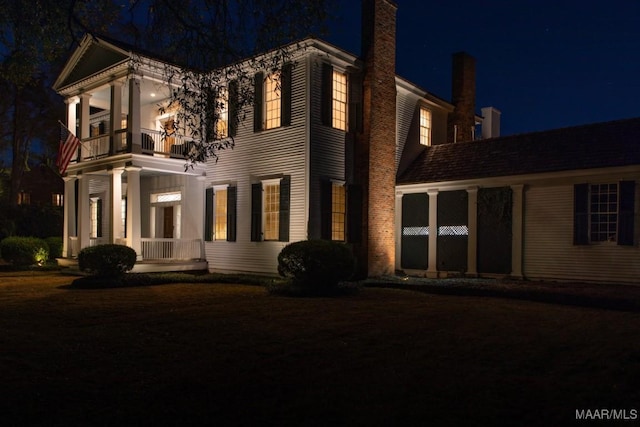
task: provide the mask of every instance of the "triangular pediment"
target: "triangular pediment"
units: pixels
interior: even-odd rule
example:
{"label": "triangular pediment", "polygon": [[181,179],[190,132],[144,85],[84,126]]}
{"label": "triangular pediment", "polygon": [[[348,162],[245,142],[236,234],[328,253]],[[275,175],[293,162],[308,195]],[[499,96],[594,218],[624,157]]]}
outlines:
{"label": "triangular pediment", "polygon": [[115,46],[112,44],[92,36],[85,36],[80,45],[71,56],[54,85],[54,89],[58,90],[84,80],[90,77],[107,70],[129,59],[130,56],[128,52]]}

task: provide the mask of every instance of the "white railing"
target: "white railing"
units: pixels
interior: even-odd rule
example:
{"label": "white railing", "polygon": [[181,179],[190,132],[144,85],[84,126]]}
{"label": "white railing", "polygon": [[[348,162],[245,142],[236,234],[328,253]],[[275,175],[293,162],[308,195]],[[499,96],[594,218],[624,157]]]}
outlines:
{"label": "white railing", "polygon": [[74,236],[70,236],[68,244],[69,244],[69,248],[71,253],[71,257],[77,257],[78,254],[80,249],[79,246],[79,242],[78,237]]}
{"label": "white railing", "polygon": [[202,240],[198,239],[182,239],[160,238],[141,238],[142,252],[142,256],[143,260],[184,260],[203,259],[203,249]]}

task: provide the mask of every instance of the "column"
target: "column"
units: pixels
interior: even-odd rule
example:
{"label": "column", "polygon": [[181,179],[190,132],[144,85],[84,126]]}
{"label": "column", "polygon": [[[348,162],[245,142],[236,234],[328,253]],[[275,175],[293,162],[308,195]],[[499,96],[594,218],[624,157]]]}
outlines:
{"label": "column", "polygon": [[64,195],[63,218],[63,250],[62,254],[64,258],[69,258],[73,257],[72,248],[70,244],[70,237],[77,237],[76,226],[75,186],[76,178],[68,176],[63,178],[64,182]]}
{"label": "column", "polygon": [[427,278],[438,278],[437,257],[437,242],[438,232],[437,209],[438,205],[437,203],[438,189],[428,189],[427,193],[429,197],[429,230],[428,253],[428,263]]}
{"label": "column", "polygon": [[512,222],[512,261],[511,276],[519,279],[523,278],[522,265],[523,267],[523,212],[524,204],[523,191],[524,185],[512,185],[511,188],[513,193]]}
{"label": "column", "polygon": [[477,276],[477,230],[478,232],[477,213],[478,187],[471,187],[467,189],[468,197],[468,238],[467,275],[472,277]]}
{"label": "column", "polygon": [[138,260],[142,260],[141,233],[141,211],[140,172],[141,168],[132,166],[126,168],[127,174],[127,236],[126,241],[128,246],[135,250],[138,256]]}
{"label": "column", "polygon": [[[76,135],[82,140],[86,138],[90,137],[90,94],[81,94],[80,97],[80,122],[79,135]],[[85,146],[83,145],[80,150],[81,154],[79,161],[81,161],[88,157],[92,155],[90,145]]]}
{"label": "column", "polygon": [[110,218],[111,243],[117,243],[123,237],[122,220],[122,175],[124,172],[124,168],[116,168],[109,171],[111,178],[110,186],[111,206],[112,208]]}
{"label": "column", "polygon": [[123,83],[120,81],[115,81],[111,83],[110,125],[110,155],[114,154],[118,151],[122,149],[122,143],[121,134],[115,132],[121,129],[122,123],[122,91]]}
{"label": "column", "polygon": [[77,97],[66,98],[65,102],[67,103],[67,121],[66,126],[75,136],[77,133],[77,105],[79,101]]}
{"label": "column", "polygon": [[78,228],[77,232],[78,236],[79,250],[89,246],[90,244],[91,221],[90,202],[90,176],[82,174],[84,175],[78,175],[79,182],[78,201]]}
{"label": "column", "polygon": [[130,148],[132,153],[141,153],[141,136],[140,85],[140,80],[138,76],[134,76],[129,79],[129,93],[128,116],[128,131]]}

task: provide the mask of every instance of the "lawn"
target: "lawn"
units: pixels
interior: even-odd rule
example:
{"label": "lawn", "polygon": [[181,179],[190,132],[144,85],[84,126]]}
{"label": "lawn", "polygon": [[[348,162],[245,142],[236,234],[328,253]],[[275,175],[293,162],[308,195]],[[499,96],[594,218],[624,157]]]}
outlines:
{"label": "lawn", "polygon": [[575,423],[576,409],[640,409],[640,362],[640,313],[494,298],[436,295],[396,289],[366,288],[355,295],[332,298],[296,298],[268,295],[263,287],[223,284],[183,284],[96,290],[67,288],[73,278],[57,274],[36,276],[26,273],[0,277],[0,405],[2,425],[305,425],[490,425],[557,426]]}

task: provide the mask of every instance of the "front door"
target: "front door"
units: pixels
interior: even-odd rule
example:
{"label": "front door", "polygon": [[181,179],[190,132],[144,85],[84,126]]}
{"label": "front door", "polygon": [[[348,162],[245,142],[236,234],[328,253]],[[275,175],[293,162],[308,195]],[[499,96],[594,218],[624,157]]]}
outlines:
{"label": "front door", "polygon": [[163,208],[163,238],[174,238],[174,206],[168,206]]}

